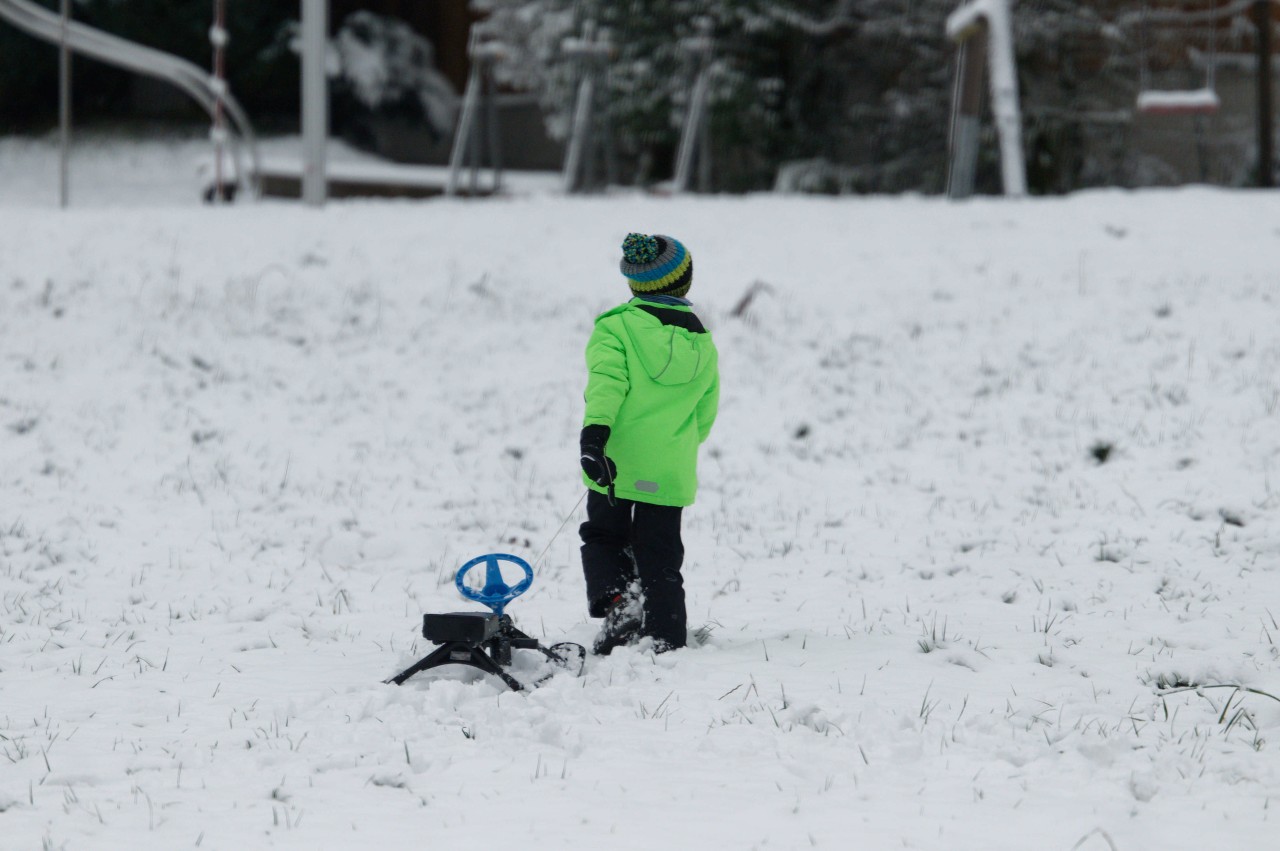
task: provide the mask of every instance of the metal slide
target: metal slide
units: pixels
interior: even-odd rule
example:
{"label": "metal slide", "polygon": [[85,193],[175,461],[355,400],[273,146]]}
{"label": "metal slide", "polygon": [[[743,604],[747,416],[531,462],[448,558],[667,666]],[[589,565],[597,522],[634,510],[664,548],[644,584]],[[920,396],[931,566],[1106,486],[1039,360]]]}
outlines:
{"label": "metal slide", "polygon": [[[213,117],[218,98],[213,79],[207,71],[188,61],[72,21],[66,28],[66,40],[69,48],[97,60],[164,81],[176,86],[196,101]],[[236,100],[227,91],[221,98],[232,125],[231,145],[238,183],[243,189],[256,197],[260,162],[255,135],[246,114]],[[26,0],[0,0],[0,19],[35,37],[56,45],[62,43],[64,30],[61,16]],[[243,147],[247,147],[252,167],[245,169]]]}

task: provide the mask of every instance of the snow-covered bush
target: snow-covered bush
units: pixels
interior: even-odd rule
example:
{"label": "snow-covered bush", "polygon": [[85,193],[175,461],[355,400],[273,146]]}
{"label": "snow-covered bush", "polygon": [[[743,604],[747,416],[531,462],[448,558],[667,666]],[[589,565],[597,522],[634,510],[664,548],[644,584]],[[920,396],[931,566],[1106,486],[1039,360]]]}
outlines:
{"label": "snow-covered bush", "polygon": [[355,122],[373,115],[423,124],[435,138],[444,138],[452,133],[459,99],[451,84],[435,67],[433,45],[402,21],[362,10],[346,17],[334,40],[335,67],[330,70],[336,80],[335,97],[344,100]]}

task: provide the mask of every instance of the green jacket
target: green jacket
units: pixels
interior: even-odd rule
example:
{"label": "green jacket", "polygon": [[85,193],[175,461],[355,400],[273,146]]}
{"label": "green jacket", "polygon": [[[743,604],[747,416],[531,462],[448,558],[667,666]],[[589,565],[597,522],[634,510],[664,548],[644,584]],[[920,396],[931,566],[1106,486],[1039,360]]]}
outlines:
{"label": "green jacket", "polygon": [[[614,492],[621,498],[658,505],[685,506],[694,503],[697,487],[696,463],[699,445],[707,439],[717,414],[719,394],[718,355],[710,335],[688,306],[660,304],[637,298],[598,316],[586,350],[588,377],[584,425],[608,425],[612,431],[604,451],[618,466]],[[584,477],[586,486],[601,493],[605,490]]]}

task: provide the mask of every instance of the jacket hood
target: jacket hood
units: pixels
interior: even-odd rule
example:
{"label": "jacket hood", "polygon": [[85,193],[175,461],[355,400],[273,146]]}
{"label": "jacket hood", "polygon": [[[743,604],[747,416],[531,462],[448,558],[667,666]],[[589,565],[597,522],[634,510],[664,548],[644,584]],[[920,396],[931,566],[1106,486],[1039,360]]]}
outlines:
{"label": "jacket hood", "polygon": [[641,365],[650,378],[658,384],[670,386],[686,384],[694,380],[702,371],[711,367],[714,361],[709,334],[692,332],[683,328],[664,324],[660,319],[639,309],[625,311],[623,325],[630,338]]}

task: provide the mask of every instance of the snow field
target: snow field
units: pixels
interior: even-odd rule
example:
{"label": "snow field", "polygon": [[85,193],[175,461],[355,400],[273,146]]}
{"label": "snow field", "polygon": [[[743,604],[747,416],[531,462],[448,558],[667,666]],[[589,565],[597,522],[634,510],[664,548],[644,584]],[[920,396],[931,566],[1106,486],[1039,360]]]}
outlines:
{"label": "snow field", "polygon": [[[319,212],[273,203],[234,208],[0,209],[0,848],[364,848],[423,841],[459,849],[515,840],[531,848],[1180,848],[1270,842],[1269,808],[1280,787],[1274,752],[1280,712],[1277,506],[1280,202],[1265,194],[1193,190],[960,204],[922,198],[520,199],[479,203],[341,203]],[[538,557],[581,494],[573,453],[581,414],[582,352],[593,315],[625,297],[615,249],[629,229],[677,234],[697,258],[693,299],[722,351],[723,413],[702,458],[703,491],[685,521],[690,622],[711,629],[705,646],[662,656],[626,649],[524,695],[465,671],[422,674],[399,689],[379,682],[429,650],[419,636],[421,612],[471,609],[451,587],[455,567],[483,551]],[[549,640],[590,641],[576,553],[577,509],[539,564],[535,587],[510,608],[522,629]]]}

